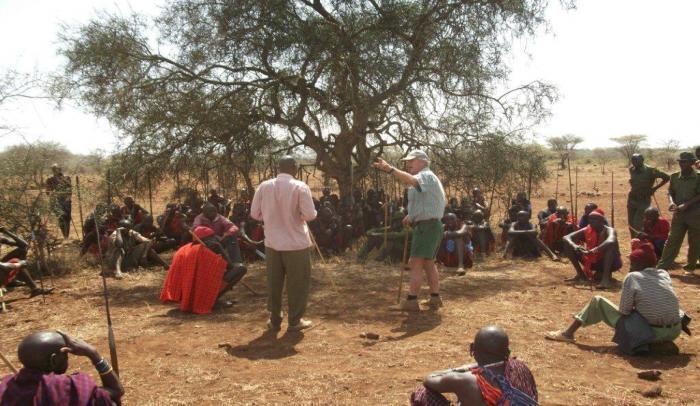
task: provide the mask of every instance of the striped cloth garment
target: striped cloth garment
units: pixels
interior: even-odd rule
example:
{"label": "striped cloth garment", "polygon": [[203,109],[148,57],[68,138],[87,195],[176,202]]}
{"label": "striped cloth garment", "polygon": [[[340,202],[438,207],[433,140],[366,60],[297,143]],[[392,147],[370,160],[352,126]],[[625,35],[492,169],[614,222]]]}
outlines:
{"label": "striped cloth garment", "polygon": [[624,278],[619,308],[620,313],[627,315],[636,309],[651,325],[664,326],[680,323],[681,315],[678,298],[673,289],[669,273],[663,269],[647,268],[637,272],[631,272]]}

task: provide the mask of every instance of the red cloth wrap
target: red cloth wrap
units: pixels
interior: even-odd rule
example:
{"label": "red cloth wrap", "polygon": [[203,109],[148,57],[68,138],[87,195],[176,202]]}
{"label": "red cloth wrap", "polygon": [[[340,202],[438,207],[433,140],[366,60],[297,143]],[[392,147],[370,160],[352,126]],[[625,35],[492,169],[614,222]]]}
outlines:
{"label": "red cloth wrap", "polygon": [[160,296],[161,302],[179,302],[181,311],[199,314],[207,314],[211,312],[223,284],[223,278],[227,264],[225,260],[201,244],[190,243],[183,246],[176,252],[171,265]]}
{"label": "red cloth wrap", "polygon": [[543,241],[549,248],[553,248],[554,244],[565,236],[569,231],[571,227],[576,228],[574,225],[576,223],[572,216],[568,214],[564,223],[557,222],[558,218],[556,213],[549,216],[545,228],[545,232],[543,237]]}
{"label": "red cloth wrap", "polygon": [[[594,264],[601,260],[603,256],[603,252],[598,252],[590,254],[585,254],[583,257],[583,271],[587,277],[591,280],[593,279],[594,275],[593,271],[591,269]],[[595,230],[589,225],[584,228],[584,240],[586,249],[590,250],[598,246],[598,236]]]}
{"label": "red cloth wrap", "polygon": [[[10,270],[10,271],[4,281],[0,281],[0,286],[4,287],[5,286],[13,281],[19,273],[19,272],[22,268],[17,268]],[[6,262],[11,263],[17,263],[21,261],[17,258],[13,258]]]}
{"label": "red cloth wrap", "polygon": [[669,221],[663,218],[659,218],[654,224],[646,221],[644,223],[644,227],[643,231],[647,234],[652,241],[659,240],[667,240],[670,230],[670,225]]}

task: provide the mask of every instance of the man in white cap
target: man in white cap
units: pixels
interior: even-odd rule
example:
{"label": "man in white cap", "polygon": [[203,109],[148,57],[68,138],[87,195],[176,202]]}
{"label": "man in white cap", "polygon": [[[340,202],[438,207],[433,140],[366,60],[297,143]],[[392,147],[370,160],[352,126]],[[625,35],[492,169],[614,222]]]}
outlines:
{"label": "man in white cap", "polygon": [[426,302],[432,310],[442,306],[442,301],[439,294],[439,281],[435,258],[443,236],[443,225],[441,221],[444,211],[446,202],[444,189],[439,179],[429,168],[430,159],[423,150],[412,150],[404,159],[406,172],[393,167],[381,158],[377,158],[373,166],[393,176],[401,182],[409,186],[408,195],[408,214],[403,221],[404,225],[413,227],[409,265],[411,269],[410,288],[406,299],[400,305],[400,310],[413,311],[420,311],[417,299],[422,283],[422,271],[425,271],[430,289],[430,299]]}

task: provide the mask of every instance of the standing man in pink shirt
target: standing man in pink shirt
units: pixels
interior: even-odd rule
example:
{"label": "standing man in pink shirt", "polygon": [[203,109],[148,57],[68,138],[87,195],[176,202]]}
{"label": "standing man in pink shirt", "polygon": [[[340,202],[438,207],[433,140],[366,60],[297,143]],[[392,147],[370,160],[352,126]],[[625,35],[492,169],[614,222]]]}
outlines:
{"label": "standing man in pink shirt", "polygon": [[286,276],[289,311],[288,318],[288,331],[298,331],[311,327],[313,322],[302,318],[305,313],[308,299],[311,270],[310,248],[312,244],[306,222],[315,219],[317,214],[314,206],[310,189],[304,182],[293,179],[297,171],[297,163],[292,156],[284,156],[278,161],[279,176],[261,183],[255,193],[251,206],[250,217],[264,222],[265,232],[266,260],[268,288],[268,300],[267,305],[270,316],[268,323],[268,329],[275,332],[281,330],[282,314],[282,294]]}

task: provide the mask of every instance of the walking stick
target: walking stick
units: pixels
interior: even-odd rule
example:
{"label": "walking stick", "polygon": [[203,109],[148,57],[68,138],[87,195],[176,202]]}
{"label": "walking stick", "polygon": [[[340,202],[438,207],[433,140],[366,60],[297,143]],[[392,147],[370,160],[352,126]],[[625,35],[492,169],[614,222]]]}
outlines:
{"label": "walking stick", "polygon": [[78,232],[78,228],[77,228],[73,219],[71,215],[70,220],[71,224],[73,225],[74,231],[77,235],[78,234],[78,237],[80,237],[80,233],[79,235]]}
{"label": "walking stick", "polygon": [[660,209],[661,210],[657,200],[655,196],[655,191],[653,195],[652,193],[652,196],[654,200],[656,206],[660,213]]}
{"label": "walking stick", "polygon": [[384,239],[383,241],[384,247],[386,250],[388,238],[388,231],[389,223],[388,225],[389,220],[388,205],[389,207],[387,200],[387,194],[385,190],[384,205]]}
{"label": "walking stick", "polygon": [[573,209],[573,216],[575,220],[577,219],[577,215],[578,211],[577,212],[578,206],[578,167],[576,167],[575,170],[575,203]]}
{"label": "walking stick", "polygon": [[14,365],[8,360],[2,352],[0,352],[0,360],[1,358],[3,362],[13,373],[17,374],[18,372],[18,371]]}
{"label": "walking stick", "polygon": [[[204,247],[210,250],[212,250],[205,244],[203,242],[192,230],[193,229],[188,229],[189,232],[195,241],[196,241]],[[253,289],[242,279],[241,278],[240,283],[252,293],[256,296],[260,296],[260,294]]]}
{"label": "walking stick", "polygon": [[615,221],[615,217],[614,196],[614,170],[611,170],[611,225],[614,229]]}
{"label": "walking stick", "polygon": [[152,191],[151,176],[149,171],[147,175],[147,176],[149,203],[149,207],[151,215],[153,215],[152,196]]}
{"label": "walking stick", "polygon": [[107,171],[107,201],[108,207],[111,206],[112,202],[111,187],[111,171],[109,168]]}
{"label": "walking stick", "polygon": [[[314,245],[316,250],[324,265],[326,265],[327,264],[317,243],[310,229],[309,230],[309,235],[313,244]],[[333,289],[337,294],[338,292],[334,280],[331,274],[323,267],[322,268],[323,272],[330,281]],[[307,227],[308,229],[308,224]]]}
{"label": "walking stick", "polygon": [[101,244],[101,236],[99,231],[98,222],[99,222],[96,210],[93,213],[98,251],[102,273],[101,273],[103,284],[103,294],[105,302],[105,307],[107,319],[108,331],[108,342],[109,346],[111,363],[115,374],[119,376],[118,356],[117,353],[116,344],[109,304],[109,294],[106,279],[106,272]]}
{"label": "walking stick", "polygon": [[558,199],[559,181],[559,168],[557,168],[556,173],[555,191],[555,199]]}
{"label": "walking stick", "polygon": [[80,222],[81,226],[80,228],[82,239],[83,241],[85,238],[83,227],[84,221],[82,208],[82,204],[80,186],[79,176],[76,175],[76,189],[77,193],[79,210]]}
{"label": "walking stick", "polygon": [[404,272],[408,266],[407,262],[409,234],[410,228],[405,228],[404,231],[405,231],[404,244],[402,260],[400,274],[400,278],[398,292],[397,303],[400,303],[402,291]]}
{"label": "walking stick", "polygon": [[571,173],[570,157],[567,158],[568,174],[569,185],[570,197],[570,207],[573,211],[574,200],[573,195],[573,189]]}

